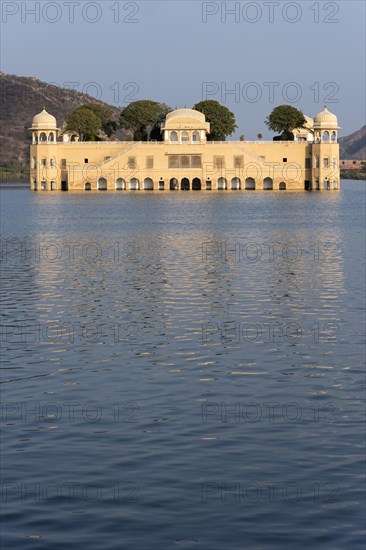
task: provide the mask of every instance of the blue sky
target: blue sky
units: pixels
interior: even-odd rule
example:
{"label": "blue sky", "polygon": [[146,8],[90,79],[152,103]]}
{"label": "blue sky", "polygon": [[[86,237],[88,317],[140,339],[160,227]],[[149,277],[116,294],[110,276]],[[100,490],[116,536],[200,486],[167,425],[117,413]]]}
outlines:
{"label": "blue sky", "polygon": [[361,1],[252,1],[166,1],[74,0],[2,1],[1,71],[22,76],[34,76],[44,81],[85,91],[111,104],[123,106],[136,99],[156,99],[174,107],[189,107],[202,99],[217,99],[234,112],[239,127],[234,137],[244,134],[247,139],[254,139],[259,131],[269,138],[271,134],[266,129],[264,119],[277,104],[290,103],[312,117],[326,105],[338,115],[343,135],[351,133],[365,124],[365,3]]}

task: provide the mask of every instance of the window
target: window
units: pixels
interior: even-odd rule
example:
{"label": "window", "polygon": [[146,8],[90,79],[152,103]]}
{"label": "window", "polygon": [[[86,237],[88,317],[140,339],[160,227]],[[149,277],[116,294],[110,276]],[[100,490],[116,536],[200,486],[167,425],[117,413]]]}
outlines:
{"label": "window", "polygon": [[128,157],[128,161],[127,164],[129,169],[136,169],[136,157]]}
{"label": "window", "polygon": [[200,135],[198,131],[194,131],[192,134],[192,141],[196,143],[200,142]]}
{"label": "window", "polygon": [[202,167],[202,163],[201,156],[197,155],[195,155],[191,157],[191,164],[192,168],[200,168]]}
{"label": "window", "polygon": [[146,159],[146,169],[153,169],[154,167],[154,157],[152,156],[147,156]]}
{"label": "window", "polygon": [[329,159],[328,157],[324,157],[323,162],[323,166],[324,168],[328,168],[329,166]]}
{"label": "window", "polygon": [[42,158],[41,161],[41,167],[46,167],[47,163],[46,159],[44,158]]}
{"label": "window", "polygon": [[224,169],[225,167],[225,157],[223,156],[214,156],[214,160],[213,163],[215,168],[218,169]]}
{"label": "window", "polygon": [[85,158],[84,161],[85,164],[88,164],[88,158]]}
{"label": "window", "polygon": [[173,143],[177,143],[178,141],[178,135],[176,131],[172,131],[171,133],[170,131],[170,141]]}
{"label": "window", "polygon": [[283,158],[283,162],[286,163],[287,163],[287,158]]}
{"label": "window", "polygon": [[37,165],[36,157],[33,157],[32,162],[33,164],[32,165],[33,169],[36,169]]}
{"label": "window", "polygon": [[190,157],[188,156],[181,156],[180,159],[180,167],[183,168],[190,168]]}
{"label": "window", "polygon": [[234,156],[234,168],[243,168],[244,166],[243,156]]}
{"label": "window", "polygon": [[333,158],[333,167],[336,168],[337,166],[337,158]]}
{"label": "window", "polygon": [[202,168],[202,159],[201,155],[169,155],[169,165],[168,163],[169,168]]}
{"label": "window", "polygon": [[169,165],[168,163],[169,168],[179,168],[179,156],[177,155],[173,155],[169,156],[169,161],[168,159]]}
{"label": "window", "polygon": [[51,167],[55,167],[55,160],[56,159],[52,158],[50,160],[50,165]]}
{"label": "window", "polygon": [[67,167],[66,160],[67,159],[61,159],[61,168],[65,168]]}
{"label": "window", "polygon": [[311,159],[309,158],[305,158],[305,167],[306,169],[310,169],[311,167]]}
{"label": "window", "polygon": [[189,132],[187,131],[182,131],[181,135],[181,139],[182,143],[188,143],[190,140]]}
{"label": "window", "polygon": [[322,141],[325,142],[329,142],[329,138],[330,136],[328,131],[324,131],[322,135]]}
{"label": "window", "polygon": [[320,164],[319,162],[319,158],[320,157],[316,156],[314,158],[314,166],[315,168],[319,168]]}

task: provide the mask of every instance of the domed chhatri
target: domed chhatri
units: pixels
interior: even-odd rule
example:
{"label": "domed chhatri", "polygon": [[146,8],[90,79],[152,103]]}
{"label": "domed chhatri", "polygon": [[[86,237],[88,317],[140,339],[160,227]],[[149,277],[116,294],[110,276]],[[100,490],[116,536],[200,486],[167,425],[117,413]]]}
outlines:
{"label": "domed chhatri", "polygon": [[55,130],[57,128],[57,124],[56,119],[53,115],[49,114],[44,108],[40,113],[35,116],[34,117],[32,123],[32,128],[30,129],[51,129]]}
{"label": "domed chhatri", "polygon": [[204,114],[194,109],[181,108],[169,113],[161,127],[162,141],[133,142],[129,141],[80,141],[77,133],[68,131],[60,132],[55,118],[45,110],[35,116],[31,127],[32,139],[30,150],[30,178],[32,191],[135,191],[176,192],[192,190],[228,192],[237,191],[276,191],[280,192],[308,190],[339,190],[340,173],[337,117],[326,108],[313,119],[307,116],[305,127],[293,130],[294,141],[208,141],[211,127]]}
{"label": "domed chhatri", "polygon": [[32,131],[32,144],[35,145],[42,143],[52,144],[56,144],[58,136],[58,131],[56,118],[50,114],[44,108],[40,113],[33,117],[32,124],[31,128],[28,129]]}

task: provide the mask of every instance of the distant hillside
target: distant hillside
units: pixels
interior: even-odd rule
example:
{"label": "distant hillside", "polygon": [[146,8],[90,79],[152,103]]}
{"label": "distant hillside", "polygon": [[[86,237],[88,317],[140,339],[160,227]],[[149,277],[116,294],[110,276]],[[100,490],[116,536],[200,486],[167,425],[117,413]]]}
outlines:
{"label": "distant hillside", "polygon": [[[29,130],[33,116],[41,111],[45,107],[47,111],[55,116],[60,127],[68,113],[83,104],[94,103],[105,104],[89,96],[76,91],[51,85],[32,77],[20,77],[0,72],[0,137],[1,141],[0,158],[0,166],[17,165],[28,161],[31,136]],[[341,159],[366,159],[366,125],[351,135],[339,139],[341,147]],[[126,137],[124,131],[118,131],[117,137],[122,140]],[[116,118],[119,114],[120,108],[109,106],[114,111]]]}
{"label": "distant hillside", "polygon": [[343,137],[339,138],[340,148],[340,159],[360,159],[366,160],[366,125],[359,130],[348,136]]}
{"label": "distant hillside", "polygon": [[[0,166],[27,162],[29,155],[29,146],[31,139],[31,135],[28,129],[31,125],[33,117],[45,107],[47,111],[56,117],[60,128],[67,114],[82,104],[94,103],[105,104],[85,94],[45,83],[32,77],[20,77],[0,72],[0,138],[1,142],[0,157]],[[111,106],[117,117],[121,110]]]}

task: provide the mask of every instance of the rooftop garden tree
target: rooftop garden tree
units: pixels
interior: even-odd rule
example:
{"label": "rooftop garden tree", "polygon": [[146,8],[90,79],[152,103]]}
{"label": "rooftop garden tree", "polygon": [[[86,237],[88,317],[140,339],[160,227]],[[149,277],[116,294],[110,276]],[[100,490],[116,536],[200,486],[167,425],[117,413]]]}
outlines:
{"label": "rooftop garden tree", "polygon": [[280,136],[276,139],[287,140],[293,140],[294,138],[292,131],[298,128],[304,128],[306,121],[303,112],[290,105],[281,105],[276,107],[275,107],[265,121],[266,124],[269,129],[275,132],[279,132]]}
{"label": "rooftop garden tree", "polygon": [[66,131],[75,132],[78,134],[81,141],[92,141],[97,139],[99,133],[102,125],[101,119],[87,106],[83,105],[73,111],[66,116]]}
{"label": "rooftop garden tree", "polygon": [[234,114],[226,107],[222,105],[216,100],[204,100],[194,105],[193,109],[203,113],[206,117],[206,121],[210,123],[210,133],[207,139],[211,141],[223,141],[234,132],[237,127]]}
{"label": "rooftop garden tree", "polygon": [[162,123],[167,115],[171,110],[168,106],[163,103],[156,102],[151,100],[140,100],[131,103],[121,111],[119,122],[121,128],[127,130],[132,130],[134,133],[134,140],[139,141],[146,141],[150,139],[162,140],[160,129]]}

